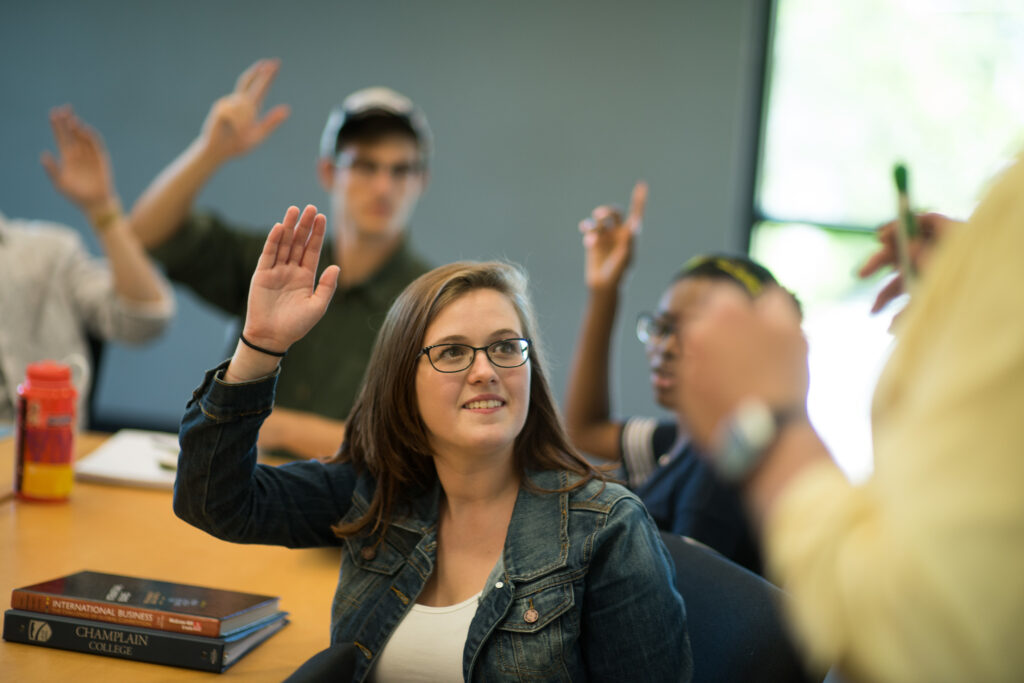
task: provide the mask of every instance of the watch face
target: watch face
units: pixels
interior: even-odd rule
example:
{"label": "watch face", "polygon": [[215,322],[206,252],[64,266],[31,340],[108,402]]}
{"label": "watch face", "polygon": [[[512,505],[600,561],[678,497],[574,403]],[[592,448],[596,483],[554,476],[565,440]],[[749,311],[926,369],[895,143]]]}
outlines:
{"label": "watch face", "polygon": [[755,465],[764,451],[772,442],[775,436],[775,420],[770,409],[762,401],[748,400],[741,403],[727,422],[721,440],[721,450],[715,460],[715,468],[723,478],[729,481],[737,481],[743,478]]}

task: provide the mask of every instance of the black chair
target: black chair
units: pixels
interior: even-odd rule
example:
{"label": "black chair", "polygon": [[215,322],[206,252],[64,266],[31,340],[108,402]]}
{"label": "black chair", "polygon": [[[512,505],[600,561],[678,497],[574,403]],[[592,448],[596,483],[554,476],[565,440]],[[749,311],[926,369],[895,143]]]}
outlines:
{"label": "black chair", "polygon": [[97,407],[96,400],[104,351],[104,340],[89,332],[86,336],[88,346],[90,367],[90,388],[85,403],[88,409],[88,419],[85,428],[92,431],[105,431],[107,427],[97,416]]}
{"label": "black chair", "polygon": [[733,681],[747,683],[773,683],[821,681],[824,676],[810,676],[804,667],[783,624],[780,612],[781,590],[761,577],[734,563],[712,549],[678,535],[662,532],[662,538],[675,564],[677,589],[684,598],[694,666],[694,683],[703,681],[721,683]]}
{"label": "black chair", "polygon": [[179,425],[179,416],[175,415],[164,418],[141,418],[137,416],[127,416],[103,407],[98,400],[100,385],[104,378],[104,362],[108,351],[106,341],[90,332],[86,336],[88,348],[91,381],[88,393],[83,402],[88,409],[88,417],[84,425],[85,430],[112,433],[124,428],[129,428],[177,433]]}
{"label": "black chair", "polygon": [[283,682],[286,683],[336,683],[352,681],[358,656],[362,656],[353,643],[346,642],[333,645],[317,653],[305,662]]}

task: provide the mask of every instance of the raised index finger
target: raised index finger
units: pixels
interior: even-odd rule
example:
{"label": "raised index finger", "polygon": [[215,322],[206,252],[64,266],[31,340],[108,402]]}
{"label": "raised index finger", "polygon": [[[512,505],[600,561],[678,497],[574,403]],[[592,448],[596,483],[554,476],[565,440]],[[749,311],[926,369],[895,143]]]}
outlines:
{"label": "raised index finger", "polygon": [[639,231],[643,221],[648,193],[648,186],[646,182],[641,180],[637,182],[633,189],[630,203],[629,216],[627,221],[631,231],[635,232]]}

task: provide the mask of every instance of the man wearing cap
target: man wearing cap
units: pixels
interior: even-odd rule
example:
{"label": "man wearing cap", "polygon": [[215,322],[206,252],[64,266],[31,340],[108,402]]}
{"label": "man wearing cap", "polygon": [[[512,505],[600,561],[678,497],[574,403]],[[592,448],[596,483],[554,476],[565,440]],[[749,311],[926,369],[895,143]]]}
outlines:
{"label": "man wearing cap", "polygon": [[[428,264],[407,246],[406,229],[427,181],[426,163],[431,141],[427,121],[409,99],[387,88],[372,88],[355,92],[331,112],[323,133],[316,168],[318,180],[329,196],[329,230],[320,268],[336,263],[341,269],[338,289],[321,323],[291,348],[285,361],[289,369],[278,380],[275,409],[260,431],[260,448],[288,451],[306,458],[334,454],[344,435],[344,421],[356,395],[379,326],[396,295],[414,278],[430,269]],[[215,215],[192,212],[194,197],[222,164],[257,147],[288,117],[289,109],[281,104],[262,114],[262,102],[279,68],[278,60],[259,60],[240,75],[234,91],[215,102],[196,140],[155,179],[133,208],[131,219],[136,234],[174,281],[184,283],[205,300],[233,315],[244,316],[249,283],[267,235],[235,227]]]}

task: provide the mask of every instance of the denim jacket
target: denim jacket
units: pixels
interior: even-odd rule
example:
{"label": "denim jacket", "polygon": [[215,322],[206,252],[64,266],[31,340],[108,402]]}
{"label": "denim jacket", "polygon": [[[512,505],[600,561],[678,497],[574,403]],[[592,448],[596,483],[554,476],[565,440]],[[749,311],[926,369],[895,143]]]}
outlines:
{"label": "denim jacket", "polygon": [[[465,681],[622,681],[689,681],[692,667],[683,603],[674,587],[672,563],[643,504],[624,487],[594,481],[572,491],[545,493],[521,487],[507,533],[503,554],[485,586],[464,647],[463,669]],[[255,463],[258,428],[272,408],[276,376],[240,385],[227,385],[219,380],[221,367],[209,372],[189,403],[181,427],[181,452],[174,492],[174,509],[180,518],[220,538],[236,542],[275,544],[291,547],[342,546],[341,573],[332,608],[331,643],[353,642],[363,655],[353,680],[364,681],[385,644],[416,600],[434,569],[440,487],[435,485],[396,516],[383,538],[369,535],[338,539],[330,525],[359,517],[372,497],[376,481],[346,465],[302,460],[273,468]],[[562,488],[572,481],[565,471],[530,472],[531,483],[543,490]]]}

